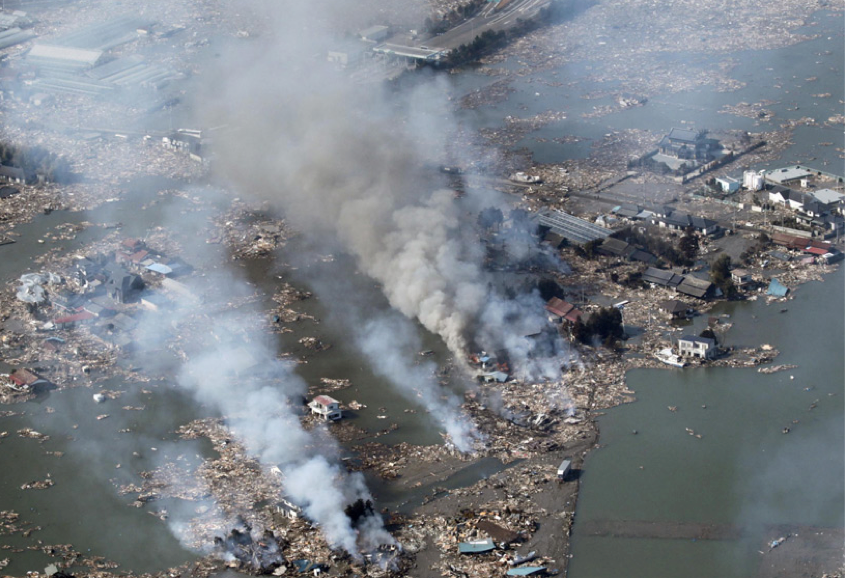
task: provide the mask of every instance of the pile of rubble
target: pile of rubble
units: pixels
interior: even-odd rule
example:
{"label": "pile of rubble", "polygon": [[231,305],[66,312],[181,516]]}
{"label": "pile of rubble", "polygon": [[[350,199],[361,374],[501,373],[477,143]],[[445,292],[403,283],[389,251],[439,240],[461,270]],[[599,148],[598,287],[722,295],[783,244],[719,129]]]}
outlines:
{"label": "pile of rubble", "polygon": [[734,105],[725,105],[718,112],[723,113],[731,114],[738,116],[746,117],[760,121],[768,121],[774,116],[774,112],[766,108],[776,103],[773,101],[765,100],[761,102],[752,104],[741,102]]}
{"label": "pile of rubble", "polygon": [[207,241],[211,243],[225,243],[229,249],[233,259],[252,258],[266,256],[284,245],[291,234],[282,220],[271,218],[261,211],[245,203],[239,199],[235,199],[228,210],[214,218],[214,223],[216,227],[215,231]]}
{"label": "pile of rubble", "polygon": [[460,103],[461,108],[466,109],[474,109],[483,106],[493,105],[507,100],[508,96],[515,92],[510,79],[506,78],[492,83],[467,94],[461,98]]}

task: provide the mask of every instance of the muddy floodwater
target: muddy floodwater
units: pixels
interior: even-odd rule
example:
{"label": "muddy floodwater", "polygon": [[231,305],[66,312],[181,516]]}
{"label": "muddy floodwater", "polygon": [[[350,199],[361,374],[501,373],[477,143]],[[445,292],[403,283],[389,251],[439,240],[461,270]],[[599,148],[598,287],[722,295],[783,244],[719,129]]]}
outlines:
{"label": "muddy floodwater", "polygon": [[[733,326],[721,339],[735,347],[771,344],[781,352],[776,364],[796,364],[796,369],[764,375],[753,369],[636,370],[627,377],[638,401],[609,411],[600,420],[601,448],[590,454],[583,468],[569,573],[573,576],[752,576],[762,572],[763,554],[784,531],[842,529],[845,402],[843,367],[843,269],[796,289],[793,300],[768,306],[762,301],[718,305],[712,315],[729,314]],[[121,485],[137,481],[138,473],[172,461],[190,467],[214,452],[204,444],[177,440],[176,428],[211,413],[168,381],[136,384],[113,381],[96,386],[125,392],[120,399],[96,405],[90,388],[57,390],[26,403],[1,408],[15,413],[0,419],[0,484],[0,509],[18,512],[22,528],[32,533],[0,536],[0,559],[11,558],[3,573],[19,577],[30,570],[41,571],[57,559],[31,547],[39,544],[72,543],[77,551],[119,562],[119,572],[152,573],[193,560],[197,555],[179,545],[161,511],[195,510],[197,505],[173,500],[136,508],[116,491]],[[589,81],[594,63],[577,63],[542,74],[569,83],[561,88],[518,77],[507,101],[460,113],[461,120],[475,127],[500,127],[506,115],[526,117],[565,109],[568,118],[528,134],[517,146],[529,149],[540,164],[590,155],[592,146],[608,132],[633,128],[667,133],[673,126],[760,131],[776,129],[783,120],[811,116],[821,123],[841,111],[843,35],[840,16],[821,12],[803,32],[819,38],[786,49],[734,53],[732,76],[746,85],[735,92],[719,92],[712,88],[654,97],[644,106],[590,119],[581,117],[614,98],[584,99],[583,94],[623,90],[610,84]],[[293,308],[316,319],[290,324],[292,332],[277,335],[278,352],[308,359],[295,370],[312,387],[323,378],[351,380],[352,386],[332,394],[346,403],[356,399],[368,406],[347,414],[346,420],[369,433],[360,440],[425,445],[442,442],[437,425],[414,398],[405,396],[373,369],[353,343],[349,321],[332,314],[327,304],[352,286],[374,311],[389,309],[382,292],[346,256],[302,261],[295,239],[272,259],[244,261],[236,265],[260,293],[259,307],[269,311],[280,278],[316,294]],[[17,243],[0,247],[0,280],[4,283],[37,268],[32,259],[58,245],[71,252],[107,233],[100,224],[80,232],[74,240],[39,242],[61,223],[84,221],[121,226],[121,235],[141,237],[158,225],[172,230],[176,238],[197,235],[178,228],[182,213],[214,210],[214,205],[197,208],[187,199],[158,193],[183,184],[155,178],[126,183],[124,198],[88,213],[54,212],[15,228]],[[772,166],[798,162],[841,174],[841,125],[796,128],[792,144]],[[371,477],[371,488],[383,507],[408,510],[439,487],[465,487],[504,468],[498,459],[488,458],[444,481],[408,492]],[[761,121],[718,112],[724,105],[772,99],[773,120]],[[440,339],[420,328],[420,363],[448,366],[449,353]],[[224,247],[217,246],[216,263],[187,244],[184,259],[209,275],[224,275]],[[473,72],[452,79],[457,97],[493,81]],[[154,363],[159,371],[178,367],[165,351],[135,359],[141,366]],[[298,339],[317,336],[332,348],[316,353],[301,346]],[[679,65],[714,66],[712,58],[675,55]],[[20,489],[25,483],[50,479],[54,484],[46,490]],[[44,442],[16,435],[28,427],[49,436]],[[459,393],[465,386],[458,377],[446,386]],[[556,143],[554,137],[575,135],[581,140]],[[705,320],[698,318],[693,329],[700,331]],[[313,280],[335,280],[322,287]]]}
{"label": "muddy floodwater", "polygon": [[[462,119],[474,125],[493,128],[501,126],[504,117],[529,118],[550,111],[564,111],[567,118],[546,125],[522,138],[515,146],[530,151],[536,163],[559,163],[567,159],[588,157],[605,134],[628,129],[641,129],[667,134],[672,127],[707,129],[711,131],[743,130],[753,132],[773,131],[789,120],[811,118],[814,125],[797,127],[790,147],[766,168],[775,168],[799,162],[826,171],[841,173],[843,163],[841,158],[842,136],[841,124],[824,125],[830,116],[842,113],[843,59],[844,40],[841,13],[821,11],[811,15],[812,24],[796,29],[795,33],[818,37],[792,46],[771,50],[747,50],[717,55],[670,53],[655,55],[655,59],[688,75],[693,71],[714,70],[723,62],[731,63],[728,76],[743,84],[738,90],[724,91],[708,84],[696,89],[649,96],[646,106],[618,110],[616,96],[626,93],[626,87],[613,80],[595,81],[592,77],[601,76],[604,65],[600,62],[574,62],[539,74],[513,77],[509,87],[514,90],[505,101],[461,112]],[[461,95],[497,81],[502,77],[470,73],[454,78],[455,94]],[[739,102],[764,104],[774,114],[769,118],[751,118],[720,111]],[[617,111],[593,118],[589,116],[602,107],[612,107]],[[511,65],[509,61],[490,68],[507,70]],[[558,140],[563,135],[572,136],[577,140]]]}
{"label": "muddy floodwater", "polygon": [[[140,508],[130,506],[135,496],[118,494],[120,486],[139,482],[138,474],[171,462],[188,468],[215,454],[208,444],[182,441],[174,431],[193,420],[216,414],[177,388],[175,379],[136,384],[113,379],[98,383],[95,388],[72,388],[49,392],[30,402],[3,407],[15,415],[0,417],[0,431],[9,435],[0,439],[0,510],[17,511],[22,529],[32,531],[25,538],[18,534],[0,537],[0,559],[11,558],[5,574],[25,575],[28,570],[41,571],[58,559],[33,548],[41,545],[70,543],[84,556],[99,556],[119,564],[120,573],[151,573],[192,561],[198,555],[182,547],[167,525],[171,515],[194,512],[203,503],[155,500]],[[0,278],[10,281],[26,271],[40,271],[33,259],[56,244],[72,252],[108,233],[100,224],[121,228],[121,235],[143,237],[163,224],[186,251],[180,256],[210,281],[234,269],[250,282],[246,289],[260,292],[259,308],[270,312],[280,277],[310,291],[304,280],[325,277],[342,281],[336,290],[342,292],[355,286],[355,296],[366,296],[374,312],[388,309],[385,298],[369,279],[359,274],[350,258],[339,255],[331,261],[300,258],[307,251],[296,239],[271,258],[228,262],[222,245],[199,248],[185,237],[198,235],[174,227],[185,213],[205,212],[194,219],[210,216],[216,210],[213,203],[200,210],[184,198],[160,193],[183,185],[166,179],[144,178],[125,183],[126,197],[86,213],[54,212],[17,227],[17,243],[1,247]],[[369,433],[387,432],[374,438],[388,445],[403,441],[420,446],[443,441],[435,424],[416,399],[401,394],[373,370],[349,337],[351,331],[345,321],[334,317],[317,297],[295,304],[297,311],[314,318],[289,325],[292,332],[277,335],[279,353],[308,358],[296,371],[310,385],[319,385],[321,378],[348,379],[353,386],[331,394],[347,403],[357,398],[368,407],[346,413],[346,421]],[[142,373],[149,368],[154,376],[175,376],[181,362],[165,348],[130,355],[126,361]],[[420,360],[440,366],[448,363],[447,350],[441,340],[420,328]],[[375,496],[385,496],[385,505],[408,507],[418,504],[428,487],[406,494],[393,493],[388,486],[373,479]],[[97,224],[79,233],[74,240],[38,242],[62,223],[84,221]],[[483,463],[477,472],[455,474],[456,486],[468,485],[504,467],[497,459]],[[318,353],[299,345],[299,338],[317,336],[330,348]],[[122,391],[120,398],[96,404],[91,395],[104,389]],[[16,435],[21,429],[32,429],[50,437],[44,442]],[[54,484],[46,489],[20,489],[25,483],[49,480]],[[11,370],[0,358],[0,373]],[[365,436],[354,443],[371,440]],[[39,362],[48,368],[51,361]]]}
{"label": "muddy floodwater", "polygon": [[[631,371],[627,377],[638,401],[608,411],[599,421],[601,448],[591,453],[585,463],[574,531],[569,576],[755,576],[762,572],[760,564],[772,541],[789,534],[808,534],[843,528],[845,521],[845,375],[842,362],[845,276],[840,268],[823,282],[812,282],[800,287],[789,302],[767,305],[762,301],[726,304],[714,309],[714,314],[730,314],[733,325],[722,337],[727,345],[746,346],[769,343],[782,352],[776,362],[798,367],[767,375],[752,369],[713,368]],[[790,549],[788,540],[776,550]]]}

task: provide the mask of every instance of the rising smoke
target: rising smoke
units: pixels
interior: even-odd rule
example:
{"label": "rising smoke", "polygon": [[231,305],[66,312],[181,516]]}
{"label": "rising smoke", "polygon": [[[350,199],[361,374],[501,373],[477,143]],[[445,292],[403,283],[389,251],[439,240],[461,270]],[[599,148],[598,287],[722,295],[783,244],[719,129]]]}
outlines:
{"label": "rising smoke", "polygon": [[[244,446],[248,454],[256,458],[265,466],[277,466],[283,474],[285,494],[303,509],[306,516],[318,524],[329,544],[355,555],[380,545],[395,543],[380,524],[380,516],[371,514],[372,521],[356,530],[344,512],[345,507],[360,498],[372,499],[360,473],[348,474],[341,466],[337,444],[323,427],[308,431],[303,429],[298,412],[308,387],[287,362],[275,358],[275,344],[260,331],[262,315],[249,304],[230,312],[209,317],[204,314],[211,305],[225,303],[252,292],[235,270],[228,268],[205,282],[211,287],[205,298],[208,303],[200,310],[194,301],[182,298],[165,318],[152,313],[143,318],[137,334],[140,342],[151,348],[173,338],[168,329],[174,329],[193,338],[184,347],[185,359],[176,376],[178,386],[188,391],[202,404],[223,416],[230,431]],[[201,253],[211,264],[216,260],[202,242],[185,249],[190,253]],[[190,529],[182,521],[172,521],[171,528],[178,535]]]}
{"label": "rising smoke", "polygon": [[[468,235],[476,221],[469,204],[456,202],[451,192],[440,189],[434,175],[421,169],[444,161],[443,151],[454,151],[455,128],[443,78],[433,77],[407,90],[390,92],[381,85],[356,84],[321,56],[338,40],[327,27],[322,29],[318,17],[300,6],[297,21],[270,8],[274,31],[231,57],[222,74],[230,81],[200,106],[204,125],[227,125],[230,134],[217,145],[219,168],[239,193],[268,201],[298,229],[315,238],[335,240],[338,248],[354,256],[361,270],[379,282],[391,306],[440,336],[460,361],[470,347],[515,349],[519,376],[556,379],[553,365],[528,365],[530,347],[521,340],[526,318],[536,325],[546,326],[539,298],[528,296],[509,301],[499,295],[481,266],[485,252],[481,244]],[[371,340],[364,343],[364,351],[372,353],[380,348]]]}

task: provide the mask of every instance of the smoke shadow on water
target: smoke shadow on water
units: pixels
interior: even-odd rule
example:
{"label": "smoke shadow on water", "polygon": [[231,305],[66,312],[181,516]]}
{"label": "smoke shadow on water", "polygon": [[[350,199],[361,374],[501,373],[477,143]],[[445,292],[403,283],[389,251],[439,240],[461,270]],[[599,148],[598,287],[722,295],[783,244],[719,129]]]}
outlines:
{"label": "smoke shadow on water", "polygon": [[[195,405],[182,393],[148,384],[134,385],[112,381],[101,385],[103,389],[123,391],[119,398],[98,404],[92,398],[90,390],[78,388],[51,392],[15,407],[22,415],[4,418],[4,428],[13,435],[3,440],[3,452],[0,456],[0,494],[4,499],[4,509],[16,511],[27,527],[40,526],[30,537],[7,536],[3,542],[23,548],[38,542],[47,545],[71,543],[84,557],[102,556],[119,564],[118,573],[152,573],[196,559],[196,554],[183,548],[168,530],[167,523],[149,512],[168,513],[195,508],[196,504],[175,499],[156,499],[139,508],[131,506],[138,494],[121,495],[117,490],[123,485],[137,483],[137,474],[170,462],[189,470],[214,453],[210,446],[199,441],[182,441],[174,432],[178,426],[195,418]],[[13,556],[4,573],[23,576],[30,570],[40,571],[59,557],[28,549]],[[44,443],[14,435],[15,430],[29,428],[50,436]],[[53,481],[51,488],[38,490],[20,489],[25,482]]]}

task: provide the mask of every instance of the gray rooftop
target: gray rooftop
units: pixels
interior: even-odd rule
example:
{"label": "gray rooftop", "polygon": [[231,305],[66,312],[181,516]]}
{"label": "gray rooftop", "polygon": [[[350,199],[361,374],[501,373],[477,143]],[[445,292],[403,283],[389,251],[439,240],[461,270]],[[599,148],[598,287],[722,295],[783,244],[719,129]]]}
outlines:
{"label": "gray rooftop", "polygon": [[845,199],[845,194],[826,188],[815,191],[812,195],[821,203],[825,204],[838,203]]}
{"label": "gray rooftop", "polygon": [[146,27],[150,25],[151,21],[132,15],[128,15],[83,27],[53,40],[51,44],[82,49],[105,51],[138,38],[137,29]]}
{"label": "gray rooftop", "polygon": [[782,183],[810,176],[812,173],[798,166],[790,166],[792,167],[783,168],[774,170],[765,174],[765,178],[776,183]]}
{"label": "gray rooftop", "polygon": [[594,224],[561,211],[549,211],[539,215],[539,221],[540,225],[550,228],[553,232],[566,238],[573,242],[582,244],[592,241],[606,239],[613,231]]}
{"label": "gray rooftop", "polygon": [[673,272],[652,267],[648,267],[642,274],[642,280],[646,282],[673,287],[677,287],[684,279],[684,277]]}
{"label": "gray rooftop", "polygon": [[36,43],[27,55],[27,60],[42,60],[62,61],[77,64],[80,66],[92,66],[96,64],[102,56],[102,51],[70,47],[53,44]]}
{"label": "gray rooftop", "polygon": [[684,129],[672,128],[670,132],[667,136],[669,139],[690,142],[695,142],[698,132]]}
{"label": "gray rooftop", "polygon": [[0,50],[26,41],[34,37],[36,35],[16,27],[0,32]]}

